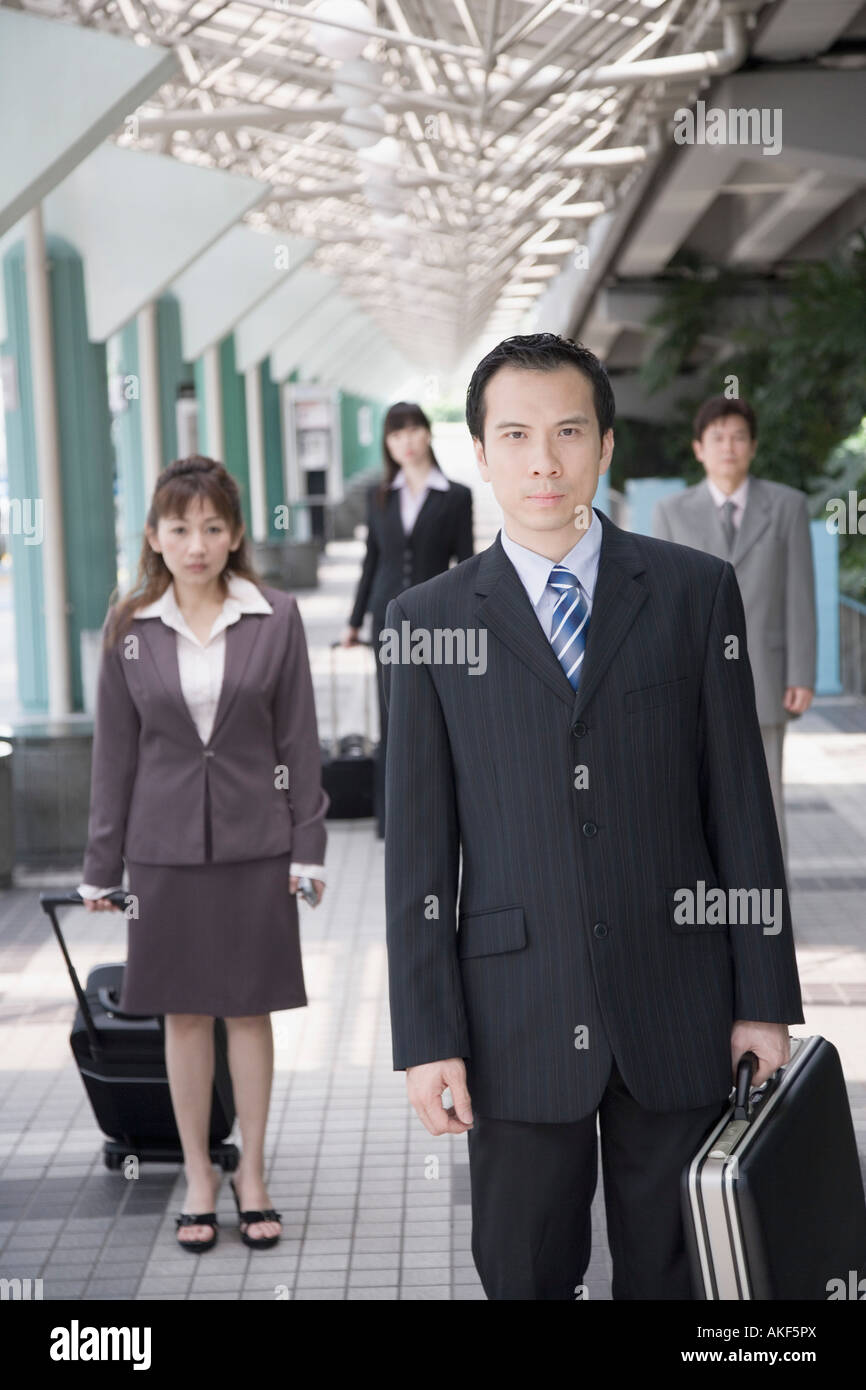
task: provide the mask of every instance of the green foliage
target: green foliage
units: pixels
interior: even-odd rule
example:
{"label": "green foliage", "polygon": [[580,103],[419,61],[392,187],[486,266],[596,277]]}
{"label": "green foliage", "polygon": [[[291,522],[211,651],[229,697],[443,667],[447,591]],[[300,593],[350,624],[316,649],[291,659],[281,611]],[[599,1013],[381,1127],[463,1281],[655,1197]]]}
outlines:
{"label": "green foliage", "polygon": [[[641,374],[651,393],[687,376],[690,387],[665,432],[666,452],[674,470],[691,482],[703,475],[691,452],[691,422],[698,405],[709,396],[725,393],[725,377],[737,377],[737,394],[749,400],[757,413],[759,443],[753,469],[756,474],[806,491],[813,498],[813,515],[823,515],[826,497],[837,495],[842,482],[863,492],[866,483],[866,444],[857,433],[866,413],[866,236],[861,234],[849,250],[827,261],[798,265],[784,282],[762,292],[751,275],[699,263],[693,256],[679,261],[680,276],[667,287],[662,305],[650,323],[660,334]],[[862,591],[866,560],[866,536],[840,536],[841,565],[847,592]],[[778,289],[783,288],[787,299],[780,303]]]}
{"label": "green foliage", "polygon": [[615,445],[610,471],[610,487],[624,492],[626,480],[634,478],[668,476],[674,471],[666,454],[665,428],[657,423],[617,416],[614,426]]}
{"label": "green foliage", "polygon": [[431,421],[443,421],[448,422],[461,421],[465,422],[465,400],[443,400],[439,399],[435,403],[423,402],[422,407]]}

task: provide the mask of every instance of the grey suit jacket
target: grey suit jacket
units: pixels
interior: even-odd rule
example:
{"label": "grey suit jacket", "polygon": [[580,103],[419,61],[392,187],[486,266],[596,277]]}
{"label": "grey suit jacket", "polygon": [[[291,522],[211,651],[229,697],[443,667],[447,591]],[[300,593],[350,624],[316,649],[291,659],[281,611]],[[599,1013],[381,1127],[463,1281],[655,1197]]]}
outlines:
{"label": "grey suit jacket", "polygon": [[[390,601],[385,623],[396,630],[477,628],[486,635],[486,673],[453,664],[395,664],[382,667],[390,720],[386,762],[386,905],[394,1068],[457,1056],[466,1059],[470,1093],[480,1114],[523,1121],[571,1122],[597,1106],[615,1058],[632,1095],[648,1109],[665,1111],[723,1102],[732,1084],[730,1033],[734,1019],[803,1022],[783,858],[755,705],[741,598],[732,566],[697,550],[627,533],[600,514],[603,538],[580,689],[574,693],[498,535],[490,548]],[[691,925],[678,921],[676,890],[709,887],[779,890],[779,930],[769,935],[755,919]],[[741,659],[725,660],[725,638],[732,632],[741,636]]]}
{"label": "grey suit jacket", "polygon": [[245,614],[227,627],[223,686],[209,743],[203,744],[181,691],[175,632],[162,622],[133,619],[126,637],[102,653],[95,714],[88,841],[82,879],[95,885],[121,882],[123,858],[142,863],[187,865],[266,858],[289,852],[295,861],[323,864],[326,842],[325,815],[330,802],[321,785],[321,763],[314,699],[305,634],[295,597],[262,585],[274,612]]}
{"label": "grey suit jacket", "polygon": [[[791,487],[751,476],[744,513],[730,558],[737,576],[745,612],[749,655],[754,679],[759,722],[763,725],[783,724],[792,717],[782,704],[786,686],[815,688],[817,635],[812,550],[806,495]],[[727,547],[717,508],[705,480],[658,502],[653,514],[653,532],[657,537],[700,549],[727,559]]]}

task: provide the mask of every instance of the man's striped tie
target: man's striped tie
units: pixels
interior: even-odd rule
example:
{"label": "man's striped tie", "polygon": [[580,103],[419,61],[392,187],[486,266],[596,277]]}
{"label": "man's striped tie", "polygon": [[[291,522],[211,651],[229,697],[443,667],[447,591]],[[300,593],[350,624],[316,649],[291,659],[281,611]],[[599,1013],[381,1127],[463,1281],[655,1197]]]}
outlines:
{"label": "man's striped tie", "polygon": [[572,687],[578,689],[588,630],[589,611],[576,576],[562,564],[556,564],[551,570],[548,585],[559,595],[553,611],[550,641]]}

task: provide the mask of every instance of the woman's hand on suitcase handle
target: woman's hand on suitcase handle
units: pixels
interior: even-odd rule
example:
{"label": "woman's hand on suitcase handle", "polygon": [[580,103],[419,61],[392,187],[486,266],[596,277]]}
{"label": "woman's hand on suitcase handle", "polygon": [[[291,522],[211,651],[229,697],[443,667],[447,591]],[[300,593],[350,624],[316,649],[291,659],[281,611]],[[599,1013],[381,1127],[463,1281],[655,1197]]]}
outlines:
{"label": "woman's hand on suitcase handle", "polygon": [[[309,906],[317,906],[321,903],[325,887],[324,882],[317,879],[311,879],[316,895],[316,903]],[[290,893],[294,895],[298,893],[299,883],[299,875],[291,875],[289,881]]]}
{"label": "woman's hand on suitcase handle", "polygon": [[759,1066],[752,1079],[751,1088],[759,1087],[780,1067],[790,1061],[790,1040],[787,1023],[739,1020],[734,1023],[731,1036],[731,1050],[733,1077],[735,1083],[738,1064],[744,1052],[751,1050],[759,1058]]}
{"label": "woman's hand on suitcase handle", "polygon": [[360,629],[355,627],[347,626],[344,631],[341,640],[341,646],[348,647],[357,644],[360,631]]}
{"label": "woman's hand on suitcase handle", "polygon": [[94,899],[83,899],[83,904],[88,912],[113,910],[111,911],[123,911],[122,907],[114,903],[107,896]]}

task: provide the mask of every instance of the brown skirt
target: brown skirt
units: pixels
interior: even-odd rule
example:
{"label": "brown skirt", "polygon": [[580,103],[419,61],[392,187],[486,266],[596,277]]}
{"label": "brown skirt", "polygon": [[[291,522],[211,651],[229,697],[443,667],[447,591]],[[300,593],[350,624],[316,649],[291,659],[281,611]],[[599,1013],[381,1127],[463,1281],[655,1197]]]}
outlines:
{"label": "brown skirt", "polygon": [[137,898],[139,917],[128,919],[126,968],[120,1008],[133,1014],[197,1013],[220,1017],[256,1015],[307,1005],[301,957],[297,899],[289,892],[290,854],[258,860],[185,866],[127,863],[130,893]]}

